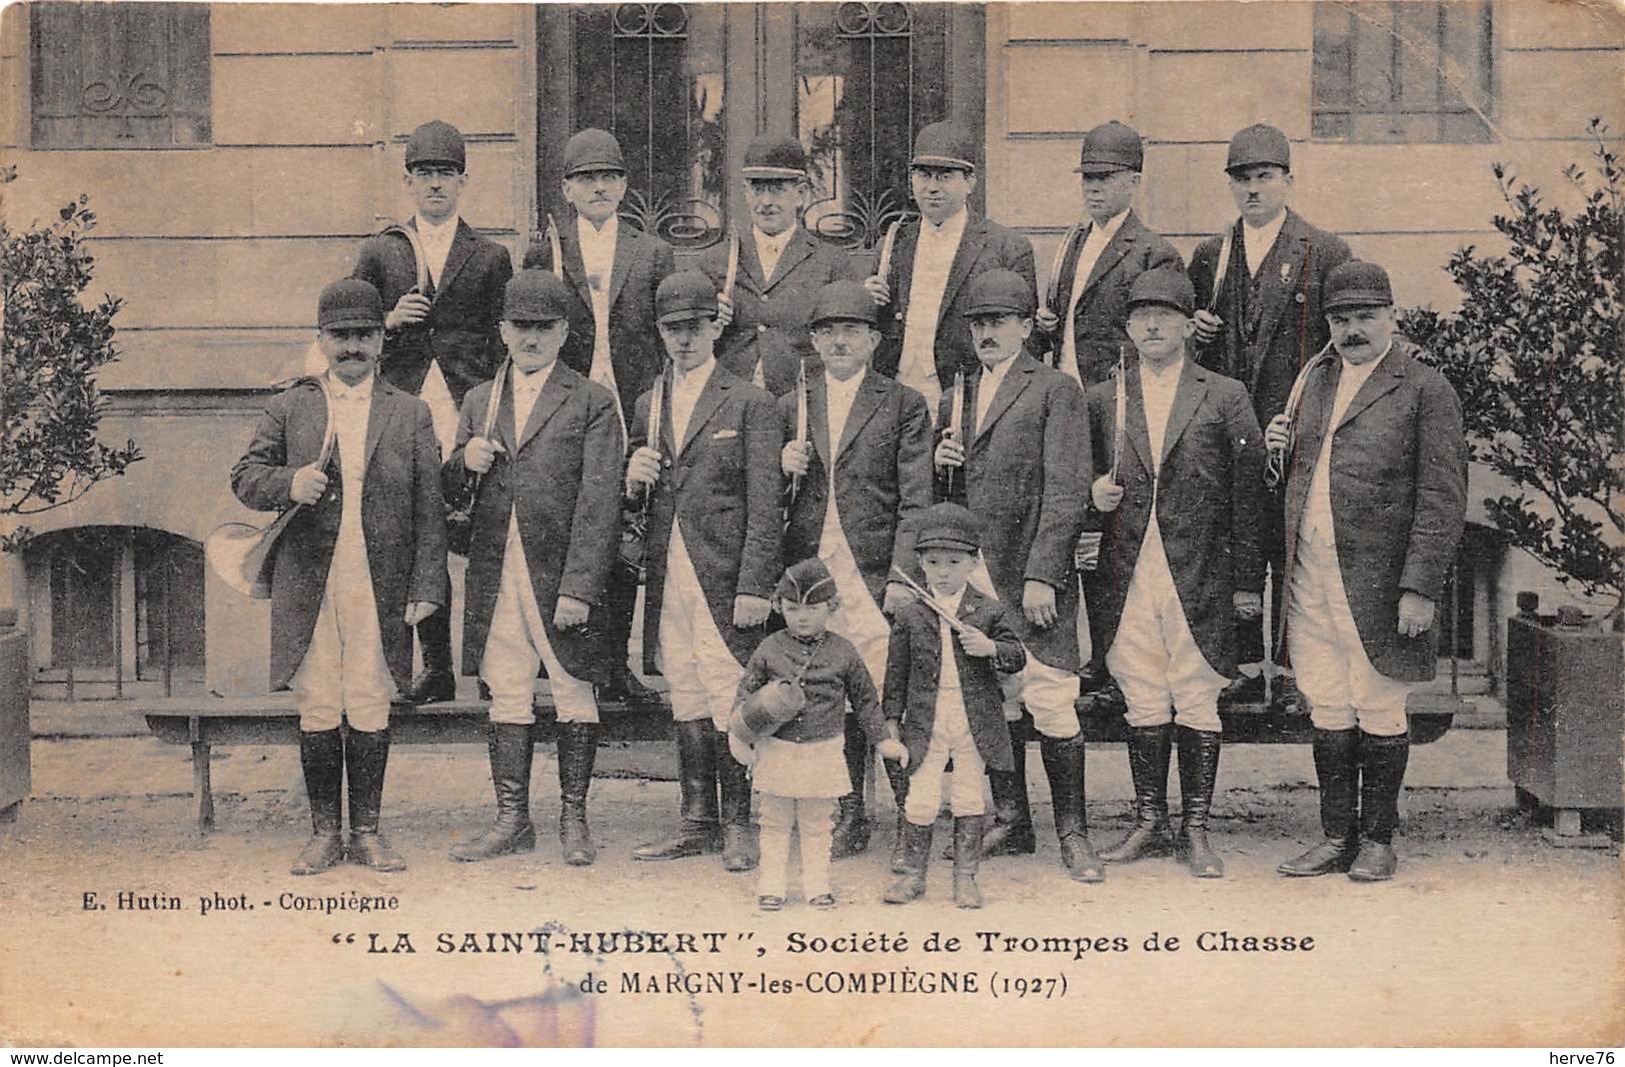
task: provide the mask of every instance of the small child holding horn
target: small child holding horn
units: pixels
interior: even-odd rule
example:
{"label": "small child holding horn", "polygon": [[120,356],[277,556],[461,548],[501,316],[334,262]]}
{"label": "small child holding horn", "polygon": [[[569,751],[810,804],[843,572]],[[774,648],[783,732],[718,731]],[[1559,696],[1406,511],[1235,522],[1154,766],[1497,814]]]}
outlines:
{"label": "small child holding horn", "polygon": [[729,745],[736,759],[753,768],[754,785],[761,794],[760,815],[758,904],[762,911],[780,911],[787,896],[790,833],[799,826],[803,887],[810,907],[831,909],[837,902],[829,881],[831,838],[837,798],[851,790],[844,754],[845,715],[849,705],[881,753],[902,753],[895,729],[883,721],[872,677],[854,645],[827,627],[839,604],[834,580],[823,562],[813,557],[789,567],[776,588],[772,606],[784,616],[786,628],[765,638],[750,658],[739,685],[729,728]]}
{"label": "small child holding horn", "polygon": [[901,741],[878,746],[883,758],[898,761],[911,775],[903,820],[905,873],[882,896],[887,903],[907,904],[924,895],[932,834],[941,799],[944,769],[951,758],[955,766],[949,798],[954,820],[954,900],[960,908],[980,908],[983,899],[975,881],[981,852],[985,807],[982,786],[984,767],[1010,772],[1015,758],[1004,718],[999,674],[1021,671],[1027,654],[1001,603],[966,583],[980,549],[979,523],[968,510],[953,503],[939,503],[922,514],[915,549],[929,589],[909,581],[918,599],[897,613],[890,637],[883,713]]}

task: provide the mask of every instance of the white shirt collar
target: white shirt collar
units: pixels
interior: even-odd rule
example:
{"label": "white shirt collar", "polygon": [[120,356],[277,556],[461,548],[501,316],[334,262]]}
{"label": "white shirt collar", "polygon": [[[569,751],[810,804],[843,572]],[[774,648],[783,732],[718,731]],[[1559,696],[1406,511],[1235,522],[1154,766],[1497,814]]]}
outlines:
{"label": "white shirt collar", "polygon": [[674,368],[674,389],[678,390],[698,392],[704,388],[716,367],[716,360],[713,355],[703,365],[686,373],[682,373]]}
{"label": "white shirt collar", "polygon": [[1394,341],[1391,337],[1388,345],[1379,356],[1363,365],[1357,365],[1350,362],[1346,359],[1342,359],[1344,380],[1352,376],[1363,379],[1371,374],[1379,366],[1392,350]]}
{"label": "white shirt collar", "polygon": [[770,236],[757,227],[753,226],[753,237],[758,249],[767,249],[777,252],[781,252],[795,232],[795,226],[789,227],[779,234]]}
{"label": "white shirt collar", "polygon": [[953,615],[957,616],[967,586],[961,586],[959,591],[950,595],[932,592],[933,598]]}
{"label": "white shirt collar", "polygon": [[360,382],[353,386],[347,385],[335,374],[330,371],[328,375],[329,389],[335,400],[356,399],[369,402],[372,396],[375,374],[370,374]]}
{"label": "white shirt collar", "polygon": [[577,214],[577,227],[578,237],[582,243],[611,243],[618,234],[618,215],[611,215],[601,228],[597,228],[585,216]]}
{"label": "white shirt collar", "polygon": [[865,379],[868,373],[868,367],[861,370],[846,381],[842,381],[829,374],[826,367],[824,374],[827,392],[831,395],[853,396]]}
{"label": "white shirt collar", "polygon": [[929,240],[952,240],[957,242],[962,235],[968,220],[968,210],[963,207],[938,226],[922,215],[920,232],[922,236]]}
{"label": "white shirt collar", "polygon": [[1126,208],[1103,224],[1096,224],[1091,216],[1086,220],[1090,228],[1090,236],[1096,239],[1102,239],[1108,241],[1118,232],[1130,212],[1131,208]]}
{"label": "white shirt collar", "polygon": [[425,219],[420,215],[414,215],[414,227],[421,238],[436,243],[446,243],[454,238],[460,218],[460,214],[455,213],[442,223],[433,223]]}
{"label": "white shirt collar", "polygon": [[1142,376],[1142,382],[1146,380],[1148,375],[1150,380],[1160,385],[1172,382],[1177,382],[1185,364],[1185,356],[1181,356],[1159,371],[1143,361],[1138,361]]}
{"label": "white shirt collar", "polygon": [[598,229],[583,216],[577,215],[577,233],[582,255],[583,267],[588,276],[589,284],[593,278],[601,278],[600,292],[608,289],[609,276],[613,269],[613,258],[618,236],[618,216],[612,215],[605,223],[602,229]]}
{"label": "white shirt collar", "polygon": [[546,367],[529,374],[525,373],[516,366],[513,367],[513,382],[516,389],[522,386],[528,391],[539,393],[549,379],[552,372],[559,363],[556,359]]}
{"label": "white shirt collar", "polygon": [[1288,211],[1284,209],[1271,221],[1262,226],[1256,227],[1247,222],[1244,216],[1242,220],[1244,233],[1250,247],[1256,238],[1264,241],[1259,250],[1267,250],[1273,243],[1284,224]]}
{"label": "white shirt collar", "polygon": [[1275,219],[1261,227],[1253,227],[1243,219],[1244,247],[1246,251],[1250,270],[1256,270],[1256,265],[1261,265],[1263,260],[1275,243],[1287,217],[1287,212],[1284,208]]}
{"label": "white shirt collar", "polygon": [[986,388],[990,385],[995,391],[1014,363],[1020,356],[1019,352],[990,367],[977,361],[982,369],[982,388]]}

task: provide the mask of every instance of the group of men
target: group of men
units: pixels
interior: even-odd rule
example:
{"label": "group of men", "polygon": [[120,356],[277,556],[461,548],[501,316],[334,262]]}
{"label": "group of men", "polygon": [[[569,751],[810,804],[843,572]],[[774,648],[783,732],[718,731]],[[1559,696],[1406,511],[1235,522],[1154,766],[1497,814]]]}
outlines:
{"label": "group of men", "polygon": [[[1234,136],[1225,165],[1240,217],[1197,249],[1190,265],[1131,208],[1145,162],[1140,134],[1116,121],[1088,131],[1078,164],[1083,206],[1041,291],[1029,240],[968,210],[980,146],[950,123],[918,131],[909,171],[918,214],[888,230],[872,271],[801,225],[810,194],[804,151],[794,138],[763,136],[747,148],[742,176],[751,225],[677,272],[672,247],[618,216],[628,174],[614,136],[584,129],[565,145],[562,190],[575,215],[528,248],[520,270],[456,214],[467,176],[462,136],[434,121],[407,140],[405,183],[417,215],[362,246],[354,275],[323,290],[317,317],[326,370],[274,397],[232,479],[240,499],[259,510],[299,509],[279,547],[273,584],[273,684],[295,689],[314,832],[293,870],[312,874],[348,855],[381,870],[402,865],[377,830],[392,694],[417,704],[452,697],[446,508],[467,535],[462,667],[489,695],[496,824],[451,854],[476,861],[535,846],[530,806],[534,677],[545,670],[559,722],[560,845],[571,865],[595,860],[586,812],[602,700],[650,698],[627,656],[641,577],[643,673],[664,675],[674,722],[682,802],[676,832],[633,851],[647,861],[718,852],[729,871],[754,867],[750,780],[724,736],[744,663],[774,622],[769,599],[785,566],[816,556],[827,565],[841,601],[839,628],[883,683],[891,616],[915,596],[917,521],[935,501],[963,503],[983,526],[974,583],[1009,606],[1028,657],[1003,683],[1006,722],[1038,733],[1063,863],[1075,881],[1100,882],[1107,865],[1173,850],[1198,878],[1224,873],[1206,832],[1221,748],[1220,700],[1262,699],[1270,644],[1311,709],[1325,840],[1280,871],[1388,879],[1406,751],[1405,687],[1433,672],[1434,613],[1464,520],[1465,466],[1459,407],[1451,387],[1397,335],[1387,274],[1290,210],[1291,146],[1277,129],[1253,125]],[[1079,675],[1086,690],[1119,690],[1137,802],[1127,839],[1097,853],[1087,834]],[[988,774],[995,812],[984,855],[1036,851],[1024,758]],[[874,753],[854,720],[845,746],[852,791],[838,803],[834,855],[862,853],[871,834],[861,783]],[[1183,811],[1178,832],[1169,825],[1168,774],[1177,750]],[[347,849],[339,809],[346,768],[352,817]],[[887,763],[901,813],[909,777]],[[414,624],[425,670],[409,678]],[[1264,632],[1267,573],[1275,641]]]}

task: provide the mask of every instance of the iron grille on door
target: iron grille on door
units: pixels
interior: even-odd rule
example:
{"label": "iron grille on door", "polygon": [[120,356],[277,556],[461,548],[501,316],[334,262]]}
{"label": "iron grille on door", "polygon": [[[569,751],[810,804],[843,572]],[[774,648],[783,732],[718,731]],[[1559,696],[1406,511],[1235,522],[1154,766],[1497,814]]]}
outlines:
{"label": "iron grille on door", "polygon": [[642,228],[682,248],[700,248],[717,241],[726,227],[727,180],[723,125],[727,91],[727,9],[721,5],[623,3],[615,6],[584,5],[570,9],[574,78],[571,94],[576,128],[600,127],[617,135],[628,166],[628,192],[620,213]]}
{"label": "iron grille on door", "polygon": [[813,192],[805,224],[817,234],[851,247],[874,247],[893,220],[912,211],[908,169],[913,135],[924,125],[943,119],[948,112],[946,26],[946,5],[848,2],[796,4],[796,131],[808,152]]}
{"label": "iron grille on door", "polygon": [[982,128],[984,15],[979,4],[847,2],[843,3],[543,5],[537,8],[538,59],[537,168],[538,229],[550,213],[562,223],[568,211],[559,190],[563,145],[573,131],[594,125],[615,132],[627,159],[629,191],[621,215],[690,253],[721,240],[744,206],[736,171],[749,138],[762,133],[793,133],[808,147],[813,169],[808,228],[854,250],[875,245],[891,221],[911,208],[907,164],[914,135],[922,125],[952,116],[974,130]]}

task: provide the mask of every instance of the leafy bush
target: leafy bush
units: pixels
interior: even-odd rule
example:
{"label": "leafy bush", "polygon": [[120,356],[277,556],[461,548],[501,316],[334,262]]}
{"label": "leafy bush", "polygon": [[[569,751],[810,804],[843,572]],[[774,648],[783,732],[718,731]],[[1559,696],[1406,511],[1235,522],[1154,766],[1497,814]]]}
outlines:
{"label": "leafy bush", "polygon": [[[105,294],[99,304],[87,307],[79,298],[91,281],[94,261],[82,242],[96,222],[84,195],[59,210],[57,219],[45,226],[13,231],[0,215],[0,283],[3,287],[4,334],[0,362],[0,515],[30,515],[68,504],[103,479],[119,475],[142,457],[133,440],[118,448],[105,445],[97,435],[105,401],[94,382],[99,369],[119,358],[112,321],[122,302]],[[29,538],[24,526],[0,539],[0,547],[13,551]],[[0,186],[15,179],[15,167],[0,170]]]}
{"label": "leafy bush", "polygon": [[1571,165],[1563,172],[1580,196],[1579,209],[1566,212],[1543,202],[1536,187],[1516,183],[1500,163],[1493,168],[1510,212],[1493,220],[1510,245],[1505,255],[1481,256],[1471,245],[1458,250],[1445,266],[1465,298],[1459,311],[1445,316],[1430,309],[1413,309],[1402,315],[1402,331],[1426,349],[1460,394],[1473,457],[1518,486],[1518,492],[1484,500],[1488,513],[1509,542],[1553,567],[1565,585],[1591,595],[1612,595],[1616,612],[1622,595],[1622,506],[1625,502],[1625,441],[1621,414],[1625,404],[1625,360],[1621,332],[1622,170],[1600,118],[1589,124],[1596,146],[1590,172]]}

